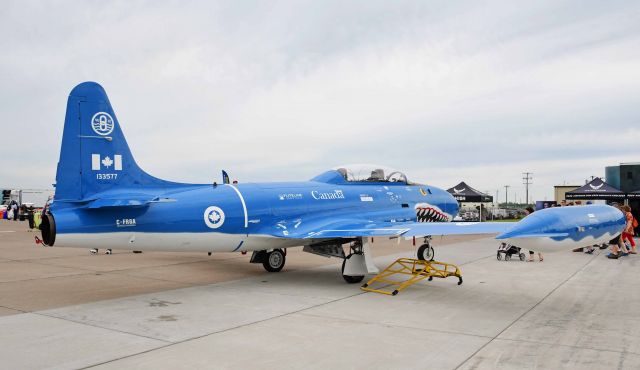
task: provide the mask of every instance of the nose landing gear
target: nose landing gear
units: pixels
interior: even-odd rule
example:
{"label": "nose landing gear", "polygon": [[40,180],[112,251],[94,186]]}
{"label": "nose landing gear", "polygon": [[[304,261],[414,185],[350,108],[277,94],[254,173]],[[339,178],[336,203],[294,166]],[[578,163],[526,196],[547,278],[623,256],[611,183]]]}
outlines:
{"label": "nose landing gear", "polygon": [[431,239],[431,236],[425,236],[424,238],[424,242],[419,248],[417,252],[417,256],[419,260],[429,261],[433,261],[434,259],[434,250],[430,243]]}

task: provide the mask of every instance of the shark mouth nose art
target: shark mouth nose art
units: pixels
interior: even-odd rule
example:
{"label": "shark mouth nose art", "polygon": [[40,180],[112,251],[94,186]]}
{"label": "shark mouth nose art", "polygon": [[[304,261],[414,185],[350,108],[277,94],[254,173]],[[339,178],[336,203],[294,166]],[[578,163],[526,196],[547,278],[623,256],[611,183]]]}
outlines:
{"label": "shark mouth nose art", "polygon": [[415,206],[417,221],[420,222],[446,222],[450,220],[450,218],[447,214],[443,212],[436,206],[431,205],[427,203],[420,203]]}

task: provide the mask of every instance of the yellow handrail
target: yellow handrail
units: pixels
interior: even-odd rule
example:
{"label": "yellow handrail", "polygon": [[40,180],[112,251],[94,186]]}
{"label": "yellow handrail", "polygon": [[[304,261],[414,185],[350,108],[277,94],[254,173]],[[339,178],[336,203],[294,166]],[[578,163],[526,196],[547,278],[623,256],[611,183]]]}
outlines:
{"label": "yellow handrail", "polygon": [[[363,291],[373,292],[390,295],[396,295],[407,287],[427,278],[430,282],[434,277],[441,278],[445,278],[453,276],[458,277],[458,285],[461,285],[463,281],[459,267],[455,265],[443,262],[435,261],[428,261],[410,258],[399,258],[361,287]],[[378,288],[370,287],[375,283],[380,283],[398,287],[392,291],[390,290],[384,290],[385,286]],[[387,279],[395,275],[406,275],[411,277],[403,281],[393,280]]]}

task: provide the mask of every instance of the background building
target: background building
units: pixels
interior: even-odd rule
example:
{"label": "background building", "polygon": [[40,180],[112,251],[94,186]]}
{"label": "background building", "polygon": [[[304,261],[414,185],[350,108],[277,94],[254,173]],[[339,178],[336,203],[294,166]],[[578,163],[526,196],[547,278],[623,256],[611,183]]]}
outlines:
{"label": "background building", "polygon": [[621,163],[617,166],[609,166],[605,168],[605,174],[606,182],[614,187],[615,187],[626,193],[630,193],[640,189],[640,163]]}
{"label": "background building", "polygon": [[581,185],[558,185],[554,186],[554,200],[558,203],[556,204],[560,204],[561,202],[566,200],[566,193],[577,189],[581,187]]}
{"label": "background building", "polygon": [[[634,163],[621,163],[617,166],[610,166],[605,168],[606,181],[629,195],[627,201],[636,219],[640,219],[640,197],[630,194],[640,190],[640,163],[636,162]],[[635,231],[640,233],[640,227]]]}

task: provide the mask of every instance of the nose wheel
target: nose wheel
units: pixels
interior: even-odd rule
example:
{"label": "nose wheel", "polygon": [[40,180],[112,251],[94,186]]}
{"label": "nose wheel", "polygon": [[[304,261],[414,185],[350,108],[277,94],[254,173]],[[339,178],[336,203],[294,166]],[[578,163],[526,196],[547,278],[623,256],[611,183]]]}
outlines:
{"label": "nose wheel", "polygon": [[434,250],[430,243],[426,243],[422,245],[421,245],[418,250],[417,252],[417,256],[419,260],[429,261],[433,261],[434,259]]}

